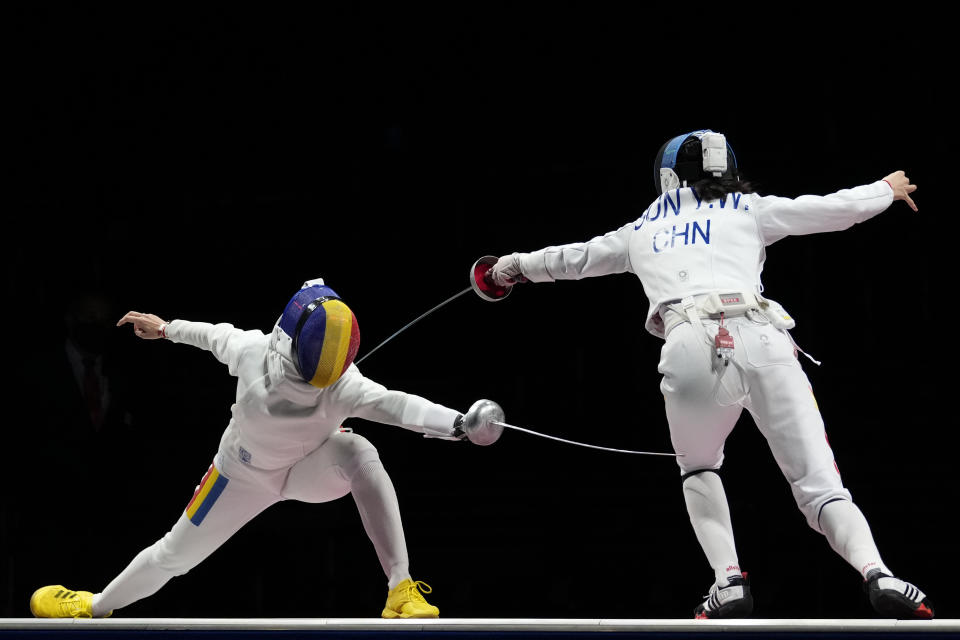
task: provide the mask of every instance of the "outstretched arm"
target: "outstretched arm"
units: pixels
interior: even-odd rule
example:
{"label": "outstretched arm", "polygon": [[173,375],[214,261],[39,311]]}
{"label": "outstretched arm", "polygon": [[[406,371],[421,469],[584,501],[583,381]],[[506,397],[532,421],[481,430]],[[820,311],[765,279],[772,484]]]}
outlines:
{"label": "outstretched arm", "polygon": [[896,171],[885,178],[869,184],[841,190],[825,196],[805,195],[793,199],[776,196],[761,196],[751,203],[750,208],[754,211],[758,227],[765,244],[769,245],[789,235],[802,235],[843,230],[874,217],[885,210],[896,200],[904,200],[915,212],[917,208],[910,195],[917,189],[901,171]]}
{"label": "outstretched arm", "polygon": [[259,331],[243,331],[227,323],[212,324],[203,322],[192,322],[178,319],[168,322],[156,315],[130,311],[118,322],[117,327],[129,323],[133,325],[135,335],[143,339],[165,338],[177,343],[185,343],[211,352],[221,363],[226,364],[234,375],[245,345],[251,340],[263,337]]}
{"label": "outstretched arm", "polygon": [[460,439],[464,433],[457,428],[461,414],[457,411],[416,395],[389,389],[367,378],[358,372],[355,366],[351,366],[338,384],[335,391],[347,407],[348,416],[401,427],[424,434],[427,437],[450,439]]}
{"label": "outstretched arm", "polygon": [[509,286],[519,282],[549,282],[561,279],[578,279],[633,271],[629,261],[628,246],[629,234],[634,229],[631,223],[617,230],[584,242],[549,247],[530,253],[513,253],[501,257],[488,273],[488,277],[499,286]]}

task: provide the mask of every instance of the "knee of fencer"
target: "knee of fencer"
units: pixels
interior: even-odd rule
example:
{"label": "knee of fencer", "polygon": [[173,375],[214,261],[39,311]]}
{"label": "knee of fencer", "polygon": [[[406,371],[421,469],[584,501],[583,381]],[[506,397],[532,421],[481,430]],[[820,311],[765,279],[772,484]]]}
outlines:
{"label": "knee of fencer", "polygon": [[693,452],[683,450],[684,455],[676,459],[681,472],[681,482],[685,481],[689,478],[705,472],[711,472],[719,475],[724,459],[724,455],[722,451],[718,452],[711,452],[708,454]]}
{"label": "knee of fencer", "polygon": [[810,498],[804,502],[797,501],[799,509],[806,519],[808,526],[819,533],[823,533],[822,522],[822,515],[825,507],[832,503],[842,501],[851,502],[850,494],[845,490],[838,490],[824,493]]}
{"label": "knee of fencer", "polygon": [[335,442],[331,444],[336,447],[334,454],[336,463],[347,481],[351,481],[362,468],[372,463],[380,463],[379,455],[375,447],[367,440],[361,436],[351,433],[342,433],[337,436]]}
{"label": "knee of fencer", "polygon": [[681,484],[686,485],[688,480],[692,478],[696,478],[702,474],[708,473],[716,475],[718,478],[720,474],[719,464],[716,468],[711,466],[707,467],[698,468],[687,472],[683,472],[681,476]]}
{"label": "knee of fencer", "polygon": [[[852,501],[848,495],[831,495],[819,501],[815,508],[809,509],[809,514],[804,511],[809,526],[816,531],[820,533],[826,533],[823,514],[828,505],[835,504],[853,505]],[[858,509],[854,505],[853,509]]]}

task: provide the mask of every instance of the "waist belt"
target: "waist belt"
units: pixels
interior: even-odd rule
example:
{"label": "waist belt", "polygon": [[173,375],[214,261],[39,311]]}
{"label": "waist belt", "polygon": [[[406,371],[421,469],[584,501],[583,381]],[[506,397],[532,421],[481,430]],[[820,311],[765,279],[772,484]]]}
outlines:
{"label": "waist belt", "polygon": [[721,293],[711,292],[668,302],[661,311],[661,316],[664,322],[664,336],[679,324],[697,319],[720,319],[721,315],[725,318],[729,318],[747,315],[752,311],[758,314],[766,320],[767,316],[761,313],[762,309],[768,306],[766,301],[751,293],[745,292],[739,292]]}
{"label": "waist belt", "polygon": [[721,316],[728,318],[747,316],[752,320],[770,324],[777,329],[785,332],[795,348],[815,364],[822,364],[798,346],[788,331],[795,327],[795,321],[778,302],[747,292],[718,293],[713,292],[665,302],[660,312],[664,325],[664,338],[668,335],[673,328],[685,322],[690,322],[705,336],[701,319],[719,320]]}

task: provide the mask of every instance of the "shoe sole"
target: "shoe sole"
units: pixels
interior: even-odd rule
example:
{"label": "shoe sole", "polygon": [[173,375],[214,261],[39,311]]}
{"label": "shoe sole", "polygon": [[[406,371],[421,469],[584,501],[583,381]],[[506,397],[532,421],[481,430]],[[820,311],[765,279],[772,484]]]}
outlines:
{"label": "shoe sole", "polygon": [[699,614],[695,614],[695,619],[743,618],[749,616],[753,610],[753,600],[752,595],[748,593],[744,597],[733,602],[722,605],[717,609],[708,613],[705,611]]}
{"label": "shoe sole", "polygon": [[436,618],[440,616],[427,614],[423,615],[413,615],[398,613],[393,610],[384,608],[380,616],[385,619],[394,619],[398,618],[407,619],[413,618],[417,619]]}
{"label": "shoe sole", "polygon": [[897,593],[882,593],[874,597],[871,603],[876,611],[883,616],[898,619],[933,619],[933,612],[926,604],[921,603],[918,607],[916,603]]}

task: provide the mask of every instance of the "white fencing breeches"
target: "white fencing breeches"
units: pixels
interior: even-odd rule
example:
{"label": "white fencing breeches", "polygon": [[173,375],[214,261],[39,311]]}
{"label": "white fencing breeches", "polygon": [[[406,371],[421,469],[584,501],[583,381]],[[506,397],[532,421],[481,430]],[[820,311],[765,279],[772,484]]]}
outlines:
{"label": "white fencing breeches", "polygon": [[[824,424],[807,378],[795,356],[794,346],[787,335],[767,324],[757,324],[743,316],[724,322],[736,342],[734,353],[717,390],[717,375],[711,368],[714,350],[693,325],[684,322],[671,331],[662,350],[659,369],[663,376],[661,383],[672,442],[676,452],[685,454],[677,459],[682,473],[705,469],[719,469],[723,461],[724,444],[744,408],[748,409],[791,488],[797,504],[811,527],[821,532],[818,520],[820,509],[833,499],[850,499],[850,493],[844,488],[825,433]],[[716,323],[707,322],[704,326],[711,341],[717,330]]]}
{"label": "white fencing breeches", "polygon": [[379,459],[376,449],[364,437],[348,432],[336,432],[320,447],[288,469],[266,471],[248,467],[226,452],[220,452],[185,511],[170,531],[153,545],[140,552],[133,560],[94,600],[94,614],[99,616],[128,605],[156,592],[172,577],[184,574],[204,560],[250,520],[275,502],[287,499],[316,503],[332,501],[352,492],[359,509],[364,527],[374,546],[388,579],[393,583],[408,576],[408,559],[395,490]]}
{"label": "white fencing breeches", "polygon": [[719,583],[740,570],[726,500],[720,478],[711,473],[690,474],[722,467],[724,444],[744,408],[748,409],[790,486],[796,503],[813,529],[824,534],[832,548],[863,575],[874,566],[885,569],[867,523],[843,485],[810,384],[797,359],[794,345],[787,334],[742,316],[725,322],[735,342],[734,353],[719,382],[710,364],[717,357],[712,342],[718,327],[717,323],[705,322],[706,340],[701,330],[687,322],[671,330],[662,351],[659,369],[663,376],[661,383],[674,451],[685,454],[677,460],[684,478],[684,495],[691,522]]}

